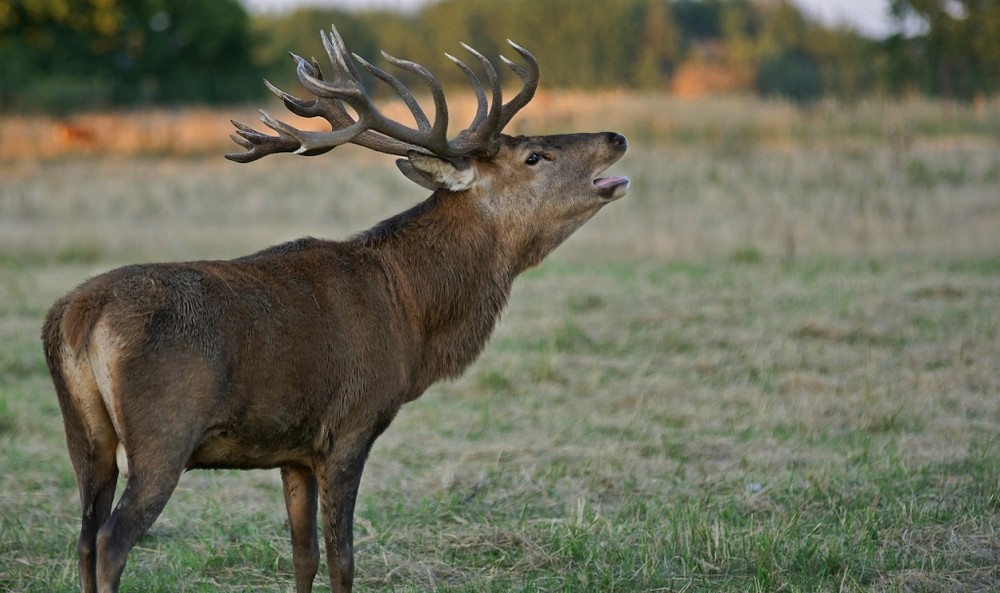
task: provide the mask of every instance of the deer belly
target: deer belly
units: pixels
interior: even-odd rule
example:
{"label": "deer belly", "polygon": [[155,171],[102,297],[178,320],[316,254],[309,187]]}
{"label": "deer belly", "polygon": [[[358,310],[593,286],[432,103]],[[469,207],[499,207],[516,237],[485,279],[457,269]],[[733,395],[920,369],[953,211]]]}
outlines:
{"label": "deer belly", "polygon": [[292,463],[306,463],[309,458],[309,448],[292,443],[260,442],[235,437],[229,431],[212,431],[202,441],[191,457],[187,465],[191,469],[265,469],[278,467]]}

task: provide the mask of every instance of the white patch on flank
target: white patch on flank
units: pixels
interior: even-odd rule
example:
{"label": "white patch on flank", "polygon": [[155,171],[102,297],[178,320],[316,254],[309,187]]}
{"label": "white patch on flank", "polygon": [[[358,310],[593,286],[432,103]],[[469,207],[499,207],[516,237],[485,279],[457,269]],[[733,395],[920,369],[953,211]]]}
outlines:
{"label": "white patch on flank", "polygon": [[121,420],[118,416],[116,393],[113,388],[112,369],[116,360],[118,340],[102,320],[96,324],[91,334],[90,353],[91,368],[107,412],[110,417],[116,432],[119,436],[123,433]]}
{"label": "white patch on flank", "polygon": [[123,426],[118,403],[118,396],[113,379],[113,369],[116,364],[119,351],[120,341],[104,321],[100,320],[95,326],[91,334],[89,356],[91,369],[105,409],[111,421],[118,439],[115,454],[120,473],[127,478],[130,473],[127,453],[122,439],[123,431]]}
{"label": "white patch on flank", "polygon": [[119,441],[115,453],[117,466],[121,475],[126,479],[130,477],[130,471],[128,459],[124,446],[121,441]]}
{"label": "white patch on flank", "polygon": [[102,400],[99,395],[99,390],[89,363],[85,357],[79,357],[63,342],[62,351],[62,369],[74,408],[79,412],[84,425],[89,432],[90,440],[99,448],[112,447],[118,440]]}

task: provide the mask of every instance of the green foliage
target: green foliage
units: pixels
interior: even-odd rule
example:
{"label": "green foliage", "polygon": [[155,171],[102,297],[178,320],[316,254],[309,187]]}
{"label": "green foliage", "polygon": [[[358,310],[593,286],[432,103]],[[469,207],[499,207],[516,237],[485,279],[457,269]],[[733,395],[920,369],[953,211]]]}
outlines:
{"label": "green foliage", "polygon": [[6,65],[0,84],[0,105],[22,110],[66,112],[120,105],[242,101],[261,93],[258,68],[250,61],[247,14],[237,0],[216,0],[207,3],[196,0],[108,0],[101,2],[15,0],[0,9],[0,61]]}
{"label": "green foliage", "polygon": [[236,0],[205,2],[197,0],[176,0],[171,2],[144,2],[137,7],[125,35],[126,52],[115,57],[124,82],[118,86],[116,100],[125,103],[147,102],[170,103],[200,101],[217,103],[244,100],[259,87],[259,77],[249,60],[248,17]]}
{"label": "green foliage", "polygon": [[1000,86],[1000,3],[981,0],[953,0],[946,2],[934,0],[893,0],[891,6],[893,14],[901,21],[914,17],[923,22],[927,29],[927,33],[909,40],[896,36],[886,43],[886,51],[892,59],[894,68],[898,70],[896,85],[907,85],[936,96],[970,99],[979,94],[995,92]]}

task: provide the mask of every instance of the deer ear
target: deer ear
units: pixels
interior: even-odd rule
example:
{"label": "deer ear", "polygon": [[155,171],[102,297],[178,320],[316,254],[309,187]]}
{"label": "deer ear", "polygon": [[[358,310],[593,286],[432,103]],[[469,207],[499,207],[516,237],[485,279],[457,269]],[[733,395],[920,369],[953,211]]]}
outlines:
{"label": "deer ear", "polygon": [[401,159],[397,161],[397,165],[403,173],[411,180],[429,189],[444,188],[455,192],[464,191],[470,188],[474,179],[474,169],[467,164],[460,165],[448,160],[416,151],[408,151],[406,161]]}
{"label": "deer ear", "polygon": [[397,168],[402,172],[405,177],[424,188],[434,191],[444,186],[436,182],[419,171],[406,159],[396,159]]}

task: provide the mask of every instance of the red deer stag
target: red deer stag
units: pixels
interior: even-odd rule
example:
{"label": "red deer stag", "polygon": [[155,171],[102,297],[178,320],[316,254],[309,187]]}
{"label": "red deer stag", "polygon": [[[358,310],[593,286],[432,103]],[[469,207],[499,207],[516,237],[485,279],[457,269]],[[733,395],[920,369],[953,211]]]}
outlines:
{"label": "red deer stag", "polygon": [[[294,55],[299,80],[316,98],[303,101],[269,85],[292,113],[329,120],[332,132],[301,131],[262,112],[262,121],[278,135],[265,135],[237,122],[233,139],[247,151],[226,157],[244,163],[278,151],[312,156],[349,142],[403,158],[396,162],[407,177],[434,192],[425,201],[344,242],[303,238],[234,260],[132,265],[90,279],[51,307],[43,328],[45,355],[62,410],[69,453],[77,477],[83,510],[78,549],[82,592],[117,592],[128,554],[164,508],[183,471],[193,468],[280,468],[291,533],[296,592],[309,593],[318,568],[317,501],[322,503],[323,532],[332,592],[351,591],[354,570],[351,522],[363,467],[372,444],[404,404],[418,397],[436,380],[459,375],[480,354],[506,302],[515,276],[537,263],[605,205],[626,194],[628,178],[597,176],[626,153],[626,138],[613,132],[512,138],[500,132],[533,95],[540,75],[535,57],[511,41],[526,66],[501,58],[523,80],[523,88],[505,104],[496,70],[483,55],[466,46],[487,77],[492,98],[472,68],[449,56],[466,74],[477,97],[478,109],[469,127],[448,139],[448,110],[440,83],[422,65],[385,55],[385,60],[421,79],[430,89],[435,111],[433,123],[399,79],[348,52],[335,29],[322,35],[335,75],[325,79],[317,63]],[[357,65],[395,90],[414,116],[416,128],[386,118],[365,92]],[[119,472],[129,480],[113,511],[112,504]]]}

